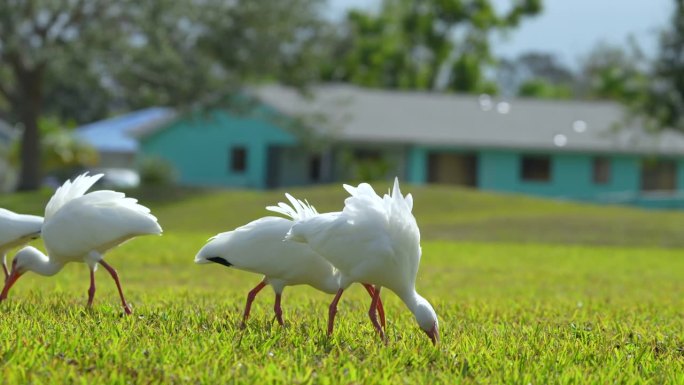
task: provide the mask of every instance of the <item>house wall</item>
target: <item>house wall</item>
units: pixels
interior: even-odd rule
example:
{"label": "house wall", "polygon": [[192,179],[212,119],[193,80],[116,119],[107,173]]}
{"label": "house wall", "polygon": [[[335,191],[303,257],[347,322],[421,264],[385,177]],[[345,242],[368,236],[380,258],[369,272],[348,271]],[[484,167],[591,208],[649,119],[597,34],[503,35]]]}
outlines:
{"label": "house wall", "polygon": [[[600,155],[610,157],[610,180],[604,184],[598,184],[593,182],[593,164],[594,154],[578,153],[538,153],[487,149],[489,150],[477,150],[478,164],[477,187],[486,190],[518,193],[597,201],[608,201],[635,200],[640,191],[641,181],[641,167],[642,157],[635,155]],[[467,149],[414,146],[407,151],[407,178],[409,182],[418,184],[427,183],[429,153],[437,152],[472,153],[474,150]],[[547,181],[524,181],[521,176],[521,158],[525,155],[551,155],[551,179]],[[677,190],[684,193],[684,159],[679,159],[678,163],[677,178]]]}
{"label": "house wall", "polygon": [[303,148],[299,147],[284,147],[279,149],[279,153],[278,160],[274,166],[276,167],[277,182],[278,186],[286,187],[289,186],[298,186],[316,183],[316,181],[312,181],[309,174],[310,168],[311,154]]}
{"label": "house wall", "polygon": [[[245,187],[258,188],[267,188],[268,148],[274,146],[294,146],[296,141],[294,136],[264,119],[229,115],[221,110],[208,115],[192,116],[178,120],[167,127],[141,140],[142,156],[155,156],[163,158],[175,168],[179,175],[179,182],[184,185]],[[230,166],[230,149],[235,146],[244,146],[247,150],[246,170],[242,172],[232,172]]]}
{"label": "house wall", "polygon": [[479,183],[478,187],[487,190],[517,192],[527,194],[594,200],[612,194],[626,192],[637,192],[639,188],[639,158],[632,156],[610,156],[611,169],[609,181],[604,184],[597,184],[592,181],[593,169],[593,155],[587,154],[551,154],[551,179],[547,181],[526,181],[521,178],[521,158],[526,155],[535,153],[523,153],[508,151],[496,151],[491,150],[479,152]]}

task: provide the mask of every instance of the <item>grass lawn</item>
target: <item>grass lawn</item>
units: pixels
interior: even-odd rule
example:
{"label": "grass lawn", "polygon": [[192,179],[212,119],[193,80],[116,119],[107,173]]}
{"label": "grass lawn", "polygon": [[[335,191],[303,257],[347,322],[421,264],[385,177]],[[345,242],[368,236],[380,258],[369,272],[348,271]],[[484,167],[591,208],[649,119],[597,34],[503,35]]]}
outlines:
{"label": "grass lawn", "polygon": [[[140,237],[111,252],[106,259],[119,270],[124,290],[134,310],[134,316],[122,317],[114,284],[105,272],[98,271],[98,291],[92,311],[85,310],[89,277],[85,265],[70,265],[51,279],[28,274],[20,280],[0,308],[0,383],[286,383],[513,383],[517,384],[592,383],[684,383],[684,236],[684,214],[558,202],[437,187],[404,188],[415,195],[415,211],[423,236],[423,259],[417,283],[419,292],[432,302],[440,318],[441,345],[434,349],[403,304],[390,291],[383,294],[387,314],[389,345],[381,344],[366,315],[369,301],[361,286],[351,288],[340,303],[334,338],[326,338],[327,307],[332,297],[306,287],[287,288],[283,300],[285,329],[272,322],[273,295],[269,288],[257,297],[247,329],[238,328],[246,294],[259,280],[259,276],[214,265],[194,266],[192,257],[210,235],[236,226],[264,214],[263,206],[281,200],[282,192],[257,193],[240,191],[182,194],[172,199],[160,199],[146,191],[135,194],[151,207],[165,229],[163,237]],[[337,186],[293,191],[315,204],[322,211],[340,209],[345,193]],[[0,195],[0,207],[40,214],[49,194]]]}

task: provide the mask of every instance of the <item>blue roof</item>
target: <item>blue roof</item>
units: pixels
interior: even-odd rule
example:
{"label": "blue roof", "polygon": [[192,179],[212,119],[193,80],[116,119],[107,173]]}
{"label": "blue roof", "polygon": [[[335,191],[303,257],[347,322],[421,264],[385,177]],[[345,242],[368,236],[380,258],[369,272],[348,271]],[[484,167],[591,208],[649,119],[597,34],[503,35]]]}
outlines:
{"label": "blue roof", "polygon": [[112,118],[91,123],[77,128],[74,132],[77,138],[85,141],[95,147],[98,151],[115,152],[136,152],[138,149],[138,141],[129,135],[134,131],[142,129],[150,125],[156,125],[174,118],[176,113],[172,108],[158,107],[152,107]]}

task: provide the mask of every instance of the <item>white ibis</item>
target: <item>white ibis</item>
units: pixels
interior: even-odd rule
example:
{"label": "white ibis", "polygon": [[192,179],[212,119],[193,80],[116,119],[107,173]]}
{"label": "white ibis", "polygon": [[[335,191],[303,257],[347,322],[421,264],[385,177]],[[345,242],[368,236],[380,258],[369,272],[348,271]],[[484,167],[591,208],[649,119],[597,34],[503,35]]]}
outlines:
{"label": "white ibis", "polygon": [[[202,264],[215,263],[229,267],[264,275],[263,280],[248,293],[242,323],[243,328],[249,316],[252,303],[259,291],[270,284],[275,293],[274,313],[279,324],[283,325],[281,302],[282,292],[286,286],[306,284],[326,293],[333,294],[339,290],[340,275],[330,263],[319,256],[305,244],[282,241],[292,225],[292,220],[279,217],[268,216],[253,221],[232,231],[221,233],[209,239],[208,243],[202,247],[195,258],[195,263]],[[317,215],[315,208],[307,203],[298,200],[287,194],[285,194],[293,206],[281,202],[278,206],[270,206],[266,209],[283,214],[292,219],[297,220]],[[378,308],[383,326],[384,324],[384,312],[380,303]],[[371,285],[363,284],[373,298],[374,291]]]}
{"label": "white ibis", "polygon": [[415,291],[415,282],[421,256],[420,235],[416,221],[411,211],[413,203],[410,193],[405,197],[401,195],[398,179],[396,179],[391,195],[378,196],[369,184],[363,183],[356,187],[345,185],[345,189],[352,195],[345,200],[345,206],[342,212],[317,215],[298,220],[287,234],[286,239],[308,244],[313,250],[333,264],[341,272],[341,281],[340,288],[329,308],[328,334],[332,334],[337,306],[345,287],[352,282],[367,282],[375,285],[375,294],[369,312],[370,319],[384,341],[385,335],[376,318],[375,311],[382,287],[386,287],[398,295],[414,315],[419,326],[436,345],[439,339],[437,315],[430,303]]}
{"label": "white ibis", "polygon": [[38,238],[40,235],[43,218],[39,216],[18,214],[8,210],[0,208],[0,254],[2,254],[2,264],[5,280],[9,277],[9,273],[6,262],[6,255],[11,249],[21,246],[30,241]]}
{"label": "white ibis", "polygon": [[161,234],[162,230],[157,221],[148,208],[139,205],[135,199],[127,197],[123,193],[107,190],[86,193],[104,174],[99,174],[90,176],[86,173],[75,178],[73,182],[67,181],[56,191],[46,206],[41,235],[49,256],[32,247],[25,247],[17,253],[12,263],[11,271],[0,296],[0,301],[5,300],[10,289],[23,274],[30,271],[46,276],[52,276],[59,272],[65,264],[72,262],[82,262],[88,264],[90,271],[90,282],[88,307],[92,306],[95,290],[94,273],[98,264],[102,265],[115,280],[126,315],[131,313],[122,291],[117,272],[102,259],[107,251],[136,236],[146,234]]}

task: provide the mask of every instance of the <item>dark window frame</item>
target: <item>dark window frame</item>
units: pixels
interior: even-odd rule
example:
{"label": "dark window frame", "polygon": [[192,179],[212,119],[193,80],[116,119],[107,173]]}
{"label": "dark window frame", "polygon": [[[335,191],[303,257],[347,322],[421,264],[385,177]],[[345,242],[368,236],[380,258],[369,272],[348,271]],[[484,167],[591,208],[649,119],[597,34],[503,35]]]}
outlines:
{"label": "dark window frame", "polygon": [[668,191],[673,192],[678,190],[678,182],[677,178],[678,172],[678,163],[675,159],[669,158],[662,158],[648,159],[641,159],[640,172],[640,191],[644,192],[661,191]]}
{"label": "dark window frame", "polygon": [[547,183],[551,182],[553,177],[552,162],[552,157],[549,155],[541,155],[529,154],[520,156],[520,180],[524,182],[541,183]]}
{"label": "dark window frame", "polygon": [[247,146],[243,145],[235,145],[229,147],[229,163],[228,168],[230,173],[239,174],[243,174],[247,171],[248,165],[248,150]]}
{"label": "dark window frame", "polygon": [[314,154],[309,157],[308,166],[309,176],[309,180],[313,182],[317,182],[321,181],[322,175],[322,154]]}
{"label": "dark window frame", "polygon": [[604,156],[595,156],[592,160],[592,180],[594,184],[601,185],[609,184],[611,180],[612,176],[612,162],[610,157]]}

